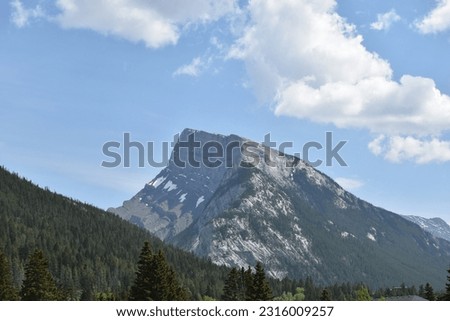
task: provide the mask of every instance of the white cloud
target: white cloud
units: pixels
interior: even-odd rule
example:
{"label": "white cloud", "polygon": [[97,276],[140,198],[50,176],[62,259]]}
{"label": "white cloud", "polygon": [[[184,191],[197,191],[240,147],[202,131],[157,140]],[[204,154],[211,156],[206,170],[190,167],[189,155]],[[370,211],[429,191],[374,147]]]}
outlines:
{"label": "white cloud", "polygon": [[437,6],[426,16],[420,21],[416,22],[416,26],[421,33],[426,34],[442,32],[450,29],[450,0],[439,0]]}
{"label": "white cloud", "polygon": [[352,191],[350,190],[355,190],[362,187],[364,184],[362,181],[355,179],[340,177],[336,178],[335,177],[335,181],[342,187],[346,190]]}
{"label": "white cloud", "polygon": [[31,20],[37,19],[45,17],[45,15],[41,7],[38,5],[34,8],[25,8],[20,0],[15,0],[10,2],[12,9],[11,21],[19,28],[23,28],[29,24]]}
{"label": "white cloud", "polygon": [[432,162],[443,162],[450,161],[450,142],[440,140],[436,138],[419,139],[409,136],[404,137],[400,136],[395,136],[387,138],[381,136],[369,143],[369,149],[377,155],[383,155],[385,159],[392,162],[399,163],[404,161],[411,160],[419,164],[424,164]]}
{"label": "white cloud", "polygon": [[191,63],[182,66],[177,69],[173,74],[175,76],[183,75],[195,77],[199,76],[200,74],[208,64],[208,61],[204,61],[201,57],[197,57],[193,59]]}
{"label": "white cloud", "polygon": [[385,139],[385,136],[383,135],[379,135],[378,137],[371,141],[368,145],[369,150],[375,155],[377,156],[383,153],[384,149],[384,147],[383,143]]}
{"label": "white cloud", "polygon": [[180,35],[180,28],[192,24],[214,21],[236,9],[235,0],[193,0],[189,1],[181,0],[155,0],[151,1],[135,0],[58,0],[56,4],[62,12],[55,18],[63,28],[73,28],[90,29],[105,35],[114,35],[133,42],[143,42],[147,47],[158,48],[167,45],[176,44]]}
{"label": "white cloud", "polygon": [[[432,79],[407,75],[402,76],[398,82],[392,79],[393,72],[388,62],[363,46],[363,38],[356,33],[355,28],[336,13],[336,0],[322,0],[313,2],[305,0],[292,1],[252,0],[249,4],[250,22],[232,48],[229,54],[232,58],[241,59],[245,62],[253,87],[259,97],[270,101],[273,105],[275,114],[296,117],[322,123],[330,123],[343,128],[365,128],[373,133],[391,136],[409,136],[418,138],[429,135],[437,136],[450,127],[450,97],[440,92]],[[377,150],[374,145],[372,149],[381,152],[381,146]]]}
{"label": "white cloud", "polygon": [[370,25],[371,29],[378,30],[389,30],[393,23],[397,22],[401,20],[401,18],[396,12],[393,8],[390,11],[383,14],[378,14],[377,17],[377,21],[374,22]]}

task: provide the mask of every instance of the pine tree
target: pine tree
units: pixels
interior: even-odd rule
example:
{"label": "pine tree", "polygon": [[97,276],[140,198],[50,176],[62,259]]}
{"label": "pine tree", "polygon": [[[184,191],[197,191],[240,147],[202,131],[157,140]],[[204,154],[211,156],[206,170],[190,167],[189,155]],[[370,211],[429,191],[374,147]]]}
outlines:
{"label": "pine tree", "polygon": [[273,298],[271,289],[266,279],[265,273],[263,265],[259,262],[257,262],[255,269],[255,273],[253,279],[253,292],[252,299],[255,301],[265,301],[272,300]]}
{"label": "pine tree", "polygon": [[445,292],[443,297],[442,298],[443,301],[450,301],[450,268],[446,271],[448,272],[447,279],[448,282],[446,284],[446,292]]}
{"label": "pine tree", "polygon": [[227,301],[238,301],[242,299],[241,294],[241,286],[242,282],[241,279],[240,274],[237,269],[233,267],[229,273],[224,286],[224,292],[222,296],[222,300]]}
{"label": "pine tree", "polygon": [[176,275],[172,268],[167,263],[161,250],[155,255],[152,254],[149,243],[145,242],[144,246],[141,252],[138,263],[138,268],[135,281],[132,287],[129,299],[135,301],[145,301],[152,300],[159,301],[186,300],[188,296],[187,292],[179,283]]}
{"label": "pine tree", "polygon": [[253,300],[254,292],[254,276],[251,267],[249,266],[246,271],[243,267],[241,270],[241,275],[242,279],[241,288],[242,289],[241,294],[241,300],[247,301],[251,301]]}
{"label": "pine tree", "polygon": [[145,301],[152,300],[151,293],[152,284],[150,283],[154,280],[151,280],[152,275],[153,263],[153,255],[150,246],[149,242],[145,242],[140,254],[139,259],[137,265],[136,278],[132,287],[130,295],[128,300],[135,301]]}
{"label": "pine tree", "polygon": [[425,299],[429,300],[430,301],[435,301],[436,299],[433,288],[432,287],[429,283],[426,283],[425,288]]}
{"label": "pine tree", "polygon": [[424,298],[425,297],[425,293],[424,286],[422,283],[419,287],[418,296],[419,294],[419,296]]}
{"label": "pine tree", "polygon": [[163,254],[161,250],[154,256],[153,261],[153,268],[151,280],[151,296],[153,300],[163,301],[172,300],[168,297],[170,297],[173,291],[171,282],[169,274],[169,268],[166,262]]}
{"label": "pine tree", "polygon": [[331,301],[331,295],[329,290],[327,289],[323,289],[323,290],[320,297],[320,301]]}
{"label": "pine tree", "polygon": [[18,299],[17,293],[13,285],[11,271],[5,255],[0,250],[0,301],[13,301]]}
{"label": "pine tree", "polygon": [[22,300],[27,301],[50,301],[59,299],[57,285],[56,284],[48,268],[48,262],[41,250],[36,250],[30,257],[29,261],[25,268],[25,279],[23,282],[20,295]]}

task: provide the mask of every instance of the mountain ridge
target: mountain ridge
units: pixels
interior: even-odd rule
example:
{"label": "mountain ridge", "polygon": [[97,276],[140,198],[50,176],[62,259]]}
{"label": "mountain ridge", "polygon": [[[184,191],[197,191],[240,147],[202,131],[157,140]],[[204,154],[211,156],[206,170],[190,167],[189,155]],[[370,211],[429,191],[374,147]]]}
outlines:
{"label": "mountain ridge", "polygon": [[412,222],[417,224],[423,229],[428,232],[437,237],[450,241],[450,225],[441,218],[437,217],[431,218],[426,218],[418,216],[410,215],[404,215],[403,217]]}
{"label": "mountain ridge", "polygon": [[[135,196],[121,207],[109,210],[145,228],[165,241],[201,256],[210,258],[214,263],[229,266],[241,266],[252,265],[257,261],[263,262],[269,275],[280,279],[285,277],[302,278],[309,275],[322,282],[361,281],[369,280],[369,284],[380,286],[396,283],[423,283],[425,275],[437,282],[445,276],[441,273],[450,260],[450,243],[436,238],[399,215],[375,206],[358,198],[345,190],[331,178],[296,157],[284,154],[236,135],[215,135],[196,130],[186,129],[181,133],[168,165]],[[189,157],[189,151],[177,151],[177,144],[186,145],[189,135],[193,135],[202,147],[209,141],[215,141],[224,147],[233,140],[241,143],[241,154],[225,155],[232,165],[228,167],[209,168],[202,163],[199,167],[188,166],[181,168],[175,166],[174,158],[175,154],[186,161]],[[191,151],[191,155],[201,160],[204,156],[201,148]],[[250,146],[249,150],[242,149],[243,144]],[[266,161],[268,157],[272,162],[272,166]]]}

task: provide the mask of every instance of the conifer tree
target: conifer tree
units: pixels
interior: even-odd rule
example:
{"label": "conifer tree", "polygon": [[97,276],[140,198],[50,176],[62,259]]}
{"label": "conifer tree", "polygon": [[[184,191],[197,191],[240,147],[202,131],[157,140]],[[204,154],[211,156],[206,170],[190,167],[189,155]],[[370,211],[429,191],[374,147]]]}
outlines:
{"label": "conifer tree", "polygon": [[187,299],[187,293],[183,287],[178,283],[176,275],[172,268],[167,263],[161,250],[155,255],[152,254],[149,243],[145,242],[144,246],[141,252],[138,263],[138,268],[135,281],[132,287],[129,299],[135,301],[144,301],[153,300],[157,301],[178,300],[183,300]]}
{"label": "conifer tree", "polygon": [[20,295],[22,300],[27,301],[50,301],[59,299],[57,285],[56,284],[48,268],[48,262],[41,250],[36,250],[30,257],[29,261],[25,268],[25,278],[23,282]]}
{"label": "conifer tree", "polygon": [[331,295],[329,290],[327,289],[323,289],[323,290],[320,297],[320,301],[331,301]]}
{"label": "conifer tree", "polygon": [[255,301],[266,301],[271,300],[273,299],[272,292],[267,280],[266,279],[265,273],[263,265],[259,262],[257,262],[255,269],[255,273],[253,279],[253,292],[252,299]]}
{"label": "conifer tree", "polygon": [[443,297],[442,298],[443,301],[450,301],[450,268],[446,271],[448,272],[447,279],[448,282],[446,284],[446,292],[445,292]]}
{"label": "conifer tree", "polygon": [[424,286],[422,283],[419,287],[418,295],[421,297],[425,297],[425,293]]}
{"label": "conifer tree", "polygon": [[152,281],[153,257],[149,242],[145,242],[140,254],[139,259],[137,265],[136,277],[133,285],[131,291],[129,299],[133,301],[145,301],[152,300],[151,293],[152,285]]}
{"label": "conifer tree", "polygon": [[11,271],[5,255],[0,250],[0,301],[13,301],[18,299],[17,293],[13,285]]}
{"label": "conifer tree", "polygon": [[169,268],[166,262],[163,254],[161,250],[153,258],[153,268],[151,280],[151,296],[153,300],[163,301],[170,300],[171,290],[172,285],[169,274]]}
{"label": "conifer tree", "polygon": [[[222,300],[227,301],[237,301],[242,299],[241,293],[242,285],[241,287],[242,281],[240,274],[237,269],[233,267],[229,273],[227,279],[225,280],[224,291],[223,295],[222,296]],[[241,275],[243,276],[242,272]]]}
{"label": "conifer tree", "polygon": [[254,293],[254,276],[251,268],[250,265],[246,271],[243,267],[241,270],[242,280],[242,284],[241,286],[242,290],[241,294],[242,292],[241,300],[250,301],[254,300],[253,299]]}
{"label": "conifer tree", "polygon": [[430,301],[435,301],[436,299],[433,288],[432,287],[429,283],[426,283],[425,288],[425,299],[429,300]]}

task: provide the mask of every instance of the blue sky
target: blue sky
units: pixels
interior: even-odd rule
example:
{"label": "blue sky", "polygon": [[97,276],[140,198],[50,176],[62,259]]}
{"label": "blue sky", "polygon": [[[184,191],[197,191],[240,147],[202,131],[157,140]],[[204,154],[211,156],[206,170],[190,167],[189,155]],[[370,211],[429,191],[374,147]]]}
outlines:
{"label": "blue sky", "polygon": [[225,134],[235,133],[261,142],[269,131],[276,142],[292,141],[294,146],[290,152],[300,152],[304,143],[314,140],[324,144],[326,131],[332,131],[335,141],[348,140],[341,154],[349,166],[323,166],[319,168],[358,196],[374,204],[401,214],[411,214],[429,217],[440,216],[450,223],[450,63],[450,1],[389,1],[349,0],[289,1],[177,0],[167,1],[117,0],[113,1],[63,0],[12,0],[0,2],[0,164],[52,190],[104,208],[119,205],[138,191],[159,172],[159,168],[138,168],[136,161],[131,168],[106,168],[99,166],[106,158],[101,151],[106,141],[121,141],[124,132],[129,132],[132,139],[144,143],[170,141],[176,133],[187,127]]}

